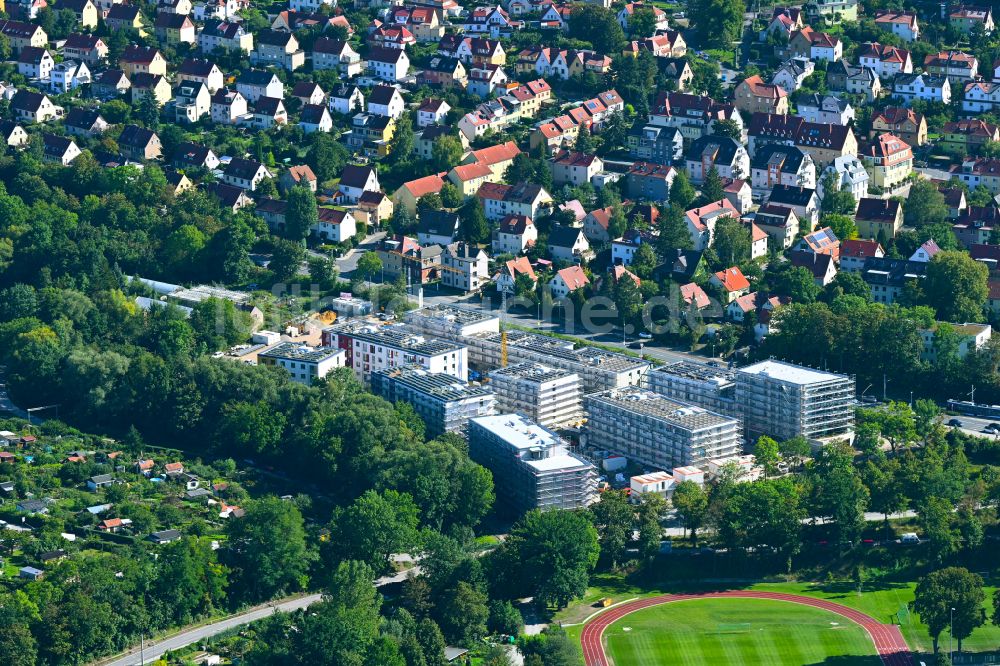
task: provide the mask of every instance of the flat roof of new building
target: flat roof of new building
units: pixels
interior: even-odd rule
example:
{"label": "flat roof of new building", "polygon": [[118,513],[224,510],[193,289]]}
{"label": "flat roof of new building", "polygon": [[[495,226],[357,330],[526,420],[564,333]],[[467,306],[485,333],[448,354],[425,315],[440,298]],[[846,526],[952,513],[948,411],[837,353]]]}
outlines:
{"label": "flat roof of new building", "polygon": [[492,396],[492,392],[482,387],[470,385],[447,374],[430,372],[419,366],[405,366],[381,370],[374,374],[390,377],[395,381],[444,401],[448,402]]}
{"label": "flat roof of new building", "polygon": [[476,309],[445,304],[432,304],[419,309],[408,312],[404,315],[404,322],[416,318],[422,318],[437,319],[446,324],[464,326],[496,320],[499,326],[499,316],[483,309]]}
{"label": "flat roof of new building", "polygon": [[258,354],[258,358],[264,357],[299,361],[315,363],[319,363],[345,353],[343,350],[329,347],[313,347],[291,342],[283,342]]}
{"label": "flat roof of new building", "polygon": [[673,481],[673,475],[664,471],[659,471],[646,474],[633,476],[629,480],[642,484],[658,483],[665,481]]}
{"label": "flat roof of new building", "polygon": [[388,324],[382,325],[376,322],[355,320],[342,323],[326,329],[338,335],[343,334],[357,339],[428,355],[436,355],[466,349],[461,345],[436,339],[428,339],[402,324]]}
{"label": "flat roof of new building", "polygon": [[710,382],[721,385],[734,383],[735,371],[727,368],[710,366],[706,364],[692,361],[680,361],[652,368],[650,372],[677,376],[699,381]]}
{"label": "flat roof of new building", "polygon": [[553,448],[553,453],[544,458],[536,460],[524,460],[525,463],[537,471],[542,472],[591,467],[590,463],[565,450],[562,446]]}
{"label": "flat roof of new building", "polygon": [[569,451],[561,437],[552,431],[519,414],[502,414],[498,415],[478,417],[470,419],[470,423],[475,423],[496,435],[520,454],[533,451],[544,452],[544,456],[537,459],[522,457],[521,462],[538,472],[550,472],[560,470],[591,468],[592,464]]}
{"label": "flat roof of new building", "polygon": [[784,382],[799,385],[806,385],[848,378],[844,375],[828,372],[776,360],[766,360],[738,369],[737,374],[762,375]]}
{"label": "flat roof of new building", "polygon": [[470,419],[470,423],[475,423],[492,432],[518,450],[525,450],[560,445],[564,442],[555,432],[519,414],[500,414],[496,415],[483,416]]}
{"label": "flat roof of new building", "polygon": [[543,364],[529,361],[510,365],[490,371],[488,376],[492,379],[503,378],[522,379],[530,382],[539,383],[564,378],[579,378],[577,374],[563,369],[549,367]]}
{"label": "flat roof of new building", "polygon": [[[622,372],[650,366],[649,362],[623,354],[607,351],[599,348],[586,346],[575,349],[572,342],[548,336],[517,330],[508,331],[507,347],[519,347],[572,362],[616,372]],[[492,343],[500,345],[501,333],[490,333],[477,336]]]}
{"label": "flat roof of new building", "polygon": [[730,424],[738,425],[738,420],[709,411],[704,408],[673,400],[648,390],[630,386],[592,394],[585,396],[585,409],[587,401],[599,401],[621,408],[622,410],[651,417],[687,430],[694,431]]}

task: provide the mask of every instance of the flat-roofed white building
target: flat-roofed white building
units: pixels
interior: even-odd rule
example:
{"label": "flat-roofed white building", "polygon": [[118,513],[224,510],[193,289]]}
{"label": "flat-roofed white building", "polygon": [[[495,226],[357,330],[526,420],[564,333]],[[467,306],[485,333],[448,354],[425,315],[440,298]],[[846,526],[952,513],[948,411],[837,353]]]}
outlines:
{"label": "flat-roofed white building", "polygon": [[630,488],[633,493],[641,494],[652,493],[657,494],[666,499],[672,495],[673,491],[676,486],[676,482],[673,476],[666,472],[660,471],[647,474],[634,476],[630,477]]}
{"label": "flat-roofed white building", "polygon": [[644,464],[664,469],[692,466],[700,468],[712,458],[738,455],[741,450],[742,440],[739,420],[691,404],[679,402],[637,387],[626,387],[588,395],[584,399],[584,407],[589,417],[584,437],[588,445],[618,452]]}
{"label": "flat-roofed white building", "polygon": [[579,423],[583,419],[582,402],[582,382],[577,374],[533,362],[522,362],[489,372],[490,385],[496,396],[499,411],[523,414],[545,427],[562,427]]}
{"label": "flat-roofed white building", "polygon": [[673,473],[675,480],[678,484],[687,481],[693,482],[700,486],[704,485],[705,479],[705,473],[701,468],[693,466],[683,466],[674,468]]}
{"label": "flat-roofed white building", "polygon": [[597,471],[591,463],[571,452],[565,441],[552,431],[520,415],[512,414],[501,414],[470,419],[468,429],[470,458],[492,471],[497,497],[518,511],[585,508],[597,500]]}
{"label": "flat-roofed white building", "polygon": [[775,360],[766,360],[736,370],[736,402],[740,407],[741,413],[748,439],[753,439],[762,434],[782,441],[801,435],[814,442],[839,437],[850,439],[854,425],[855,382],[853,377],[823,371]]}
{"label": "flat-roofed white building", "polygon": [[324,378],[333,370],[340,367],[344,367],[346,355],[343,350],[324,347],[318,348],[291,342],[284,342],[257,354],[258,364],[280,367],[288,371],[293,381],[310,385],[316,380]]}
{"label": "flat-roofed white building", "polygon": [[431,372],[447,374],[464,381],[468,380],[468,350],[462,345],[425,337],[406,326],[398,324],[383,325],[377,322],[362,320],[352,320],[324,329],[322,333],[323,345],[343,349],[346,353],[346,363],[364,383],[369,384],[372,372],[412,364],[416,364]]}
{"label": "flat-roofed white building", "polygon": [[757,465],[755,456],[751,454],[737,456],[714,459],[709,461],[707,467],[707,471],[712,478],[719,478],[726,468],[732,468],[737,471],[737,482],[748,482],[757,480],[765,475],[762,467]]}

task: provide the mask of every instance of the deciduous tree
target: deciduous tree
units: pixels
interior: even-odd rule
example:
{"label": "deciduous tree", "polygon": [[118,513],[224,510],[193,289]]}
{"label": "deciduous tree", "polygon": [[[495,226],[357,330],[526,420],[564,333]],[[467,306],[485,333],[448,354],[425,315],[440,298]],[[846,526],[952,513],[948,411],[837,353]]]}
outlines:
{"label": "deciduous tree", "polygon": [[306,186],[294,186],[288,193],[286,213],[286,232],[289,239],[295,241],[303,241],[309,236],[314,226],[318,224],[318,211],[315,194]]}
{"label": "deciduous tree", "polygon": [[233,570],[234,585],[246,600],[254,602],[270,598],[278,594],[304,588],[307,583],[311,557],[306,545],[303,518],[295,504],[281,500],[272,495],[247,502],[244,507],[245,516],[233,518],[227,523],[228,544],[226,562]]}
{"label": "deciduous tree", "polygon": [[988,268],[962,251],[942,251],[935,255],[927,267],[927,274],[922,283],[922,289],[928,304],[935,308],[940,319],[953,322],[970,322],[982,320],[984,304],[988,295]]}
{"label": "deciduous tree", "polygon": [[368,491],[354,501],[350,506],[337,511],[331,525],[332,543],[336,544],[336,557],[363,561],[379,574],[390,572],[390,559],[393,554],[405,552],[416,544],[418,523],[417,508],[408,494],[387,490],[381,493]]}
{"label": "deciduous tree", "polygon": [[702,487],[692,481],[683,481],[675,487],[671,500],[672,504],[683,520],[685,528],[690,530],[690,537],[693,544],[697,544],[697,531],[702,525],[706,517],[708,508],[708,496]]}
{"label": "deciduous tree", "polygon": [[624,561],[626,548],[631,541],[633,529],[634,513],[624,492],[611,490],[601,493],[600,501],[591,506],[590,510],[597,532],[601,548],[601,553],[613,568]]}
{"label": "deciduous tree", "polygon": [[750,228],[731,216],[721,217],[717,222],[713,236],[713,246],[722,264],[727,267],[741,264],[751,259],[752,243]]}
{"label": "deciduous tree", "polygon": [[982,577],[961,567],[950,567],[930,573],[919,581],[915,590],[914,609],[927,627],[933,642],[934,653],[938,652],[940,634],[953,625],[954,635],[958,642],[958,650],[961,651],[962,640],[970,636],[974,629],[983,624],[985,620],[982,608],[985,598]]}

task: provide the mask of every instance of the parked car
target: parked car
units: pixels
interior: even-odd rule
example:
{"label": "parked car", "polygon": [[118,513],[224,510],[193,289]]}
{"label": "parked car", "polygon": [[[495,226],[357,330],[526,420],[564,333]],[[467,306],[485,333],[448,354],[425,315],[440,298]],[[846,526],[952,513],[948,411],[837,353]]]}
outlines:
{"label": "parked car", "polygon": [[900,543],[905,544],[918,544],[922,542],[916,533],[911,532],[909,533],[905,533],[900,537]]}

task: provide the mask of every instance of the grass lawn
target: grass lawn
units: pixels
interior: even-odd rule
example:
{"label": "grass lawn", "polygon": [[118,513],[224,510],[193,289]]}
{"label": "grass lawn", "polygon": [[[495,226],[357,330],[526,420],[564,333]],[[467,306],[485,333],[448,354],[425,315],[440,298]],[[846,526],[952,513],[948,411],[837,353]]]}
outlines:
{"label": "grass lawn", "polygon": [[829,658],[851,658],[849,663],[864,666],[880,664],[873,644],[863,629],[829,612],[778,601],[747,599],[706,599],[661,605],[630,614],[609,627],[605,633],[607,649],[615,664],[768,664],[774,666],[800,666],[820,663]]}
{"label": "grass lawn", "polygon": [[[882,622],[899,624],[903,635],[912,650],[925,653],[932,652],[932,642],[925,626],[914,612],[907,618],[904,612],[901,618],[895,614],[906,604],[913,604],[915,583],[884,585],[878,586],[859,595],[849,584],[813,585],[805,583],[755,584],[752,589],[792,593],[827,599],[859,610]],[[988,622],[975,630],[971,636],[963,642],[963,651],[970,652],[995,651],[1000,644],[1000,627]],[[984,608],[988,615],[993,611],[991,601],[995,587],[985,586],[986,600]],[[940,636],[943,645],[947,646],[948,634],[947,628]]]}
{"label": "grass lawn", "polygon": [[[598,610],[593,604],[600,598],[611,597],[614,602],[672,592],[739,588],[796,594],[825,599],[857,609],[884,623],[899,624],[902,633],[911,649],[917,652],[931,653],[932,643],[925,626],[914,613],[897,613],[913,602],[915,583],[871,584],[860,596],[851,583],[759,583],[746,586],[734,585],[702,585],[683,587],[668,585],[641,588],[613,575],[603,574],[594,577],[594,584],[587,592],[583,599],[556,614],[555,621],[565,623],[580,623]],[[1000,627],[987,622],[963,642],[963,650],[969,652],[995,651],[1000,644]],[[991,600],[995,587],[986,586],[986,601],[984,608],[988,615],[992,613]],[[580,624],[566,628],[571,636],[578,637],[583,628]],[[942,645],[947,645],[948,634],[947,630],[941,634]],[[633,614],[618,623],[628,627]]]}

